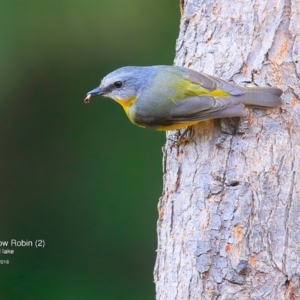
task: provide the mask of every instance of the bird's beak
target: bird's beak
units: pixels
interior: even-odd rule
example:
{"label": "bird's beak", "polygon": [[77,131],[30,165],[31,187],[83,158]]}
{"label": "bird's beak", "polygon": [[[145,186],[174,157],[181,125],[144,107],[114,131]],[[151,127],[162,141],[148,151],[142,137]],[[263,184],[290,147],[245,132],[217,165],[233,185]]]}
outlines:
{"label": "bird's beak", "polygon": [[104,93],[104,91],[99,88],[101,87],[98,87],[88,92],[86,98],[84,100],[85,103],[89,103],[90,99],[91,98],[96,96],[103,95]]}
{"label": "bird's beak", "polygon": [[102,95],[103,93],[103,91],[98,87],[88,92],[87,95],[89,95],[90,93],[91,97],[99,96],[97,95]]}

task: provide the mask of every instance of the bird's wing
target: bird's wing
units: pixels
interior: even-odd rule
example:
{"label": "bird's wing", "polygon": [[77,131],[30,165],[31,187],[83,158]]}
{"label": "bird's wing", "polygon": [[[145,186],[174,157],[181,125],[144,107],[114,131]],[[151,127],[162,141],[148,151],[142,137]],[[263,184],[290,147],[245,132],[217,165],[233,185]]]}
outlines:
{"label": "bird's wing", "polygon": [[219,78],[202,73],[189,69],[180,67],[175,67],[181,70],[184,77],[191,82],[197,84],[201,85],[204,88],[209,91],[217,90],[221,90],[228,93],[229,94],[234,96],[239,95],[243,95],[246,91],[241,87],[233,83],[226,82],[226,81]]}
{"label": "bird's wing", "polygon": [[230,117],[238,117],[244,115],[244,106],[237,97],[232,96],[224,97],[214,97],[206,95],[202,95],[204,96],[199,96],[187,98],[177,103],[177,104],[172,110],[168,119],[173,122],[184,122],[199,121],[207,119],[219,118]]}

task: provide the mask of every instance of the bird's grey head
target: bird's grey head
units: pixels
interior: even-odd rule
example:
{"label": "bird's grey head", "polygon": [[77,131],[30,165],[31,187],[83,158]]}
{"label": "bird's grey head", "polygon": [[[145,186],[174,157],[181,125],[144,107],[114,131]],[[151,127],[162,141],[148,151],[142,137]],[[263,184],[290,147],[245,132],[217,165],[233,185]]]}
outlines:
{"label": "bird's grey head", "polygon": [[99,87],[89,92],[88,93],[88,97],[85,99],[95,96],[102,95],[113,99],[119,101],[130,101],[136,98],[140,90],[148,85],[151,79],[155,73],[155,70],[151,67],[135,67],[129,66],[120,68],[110,73],[102,79]]}

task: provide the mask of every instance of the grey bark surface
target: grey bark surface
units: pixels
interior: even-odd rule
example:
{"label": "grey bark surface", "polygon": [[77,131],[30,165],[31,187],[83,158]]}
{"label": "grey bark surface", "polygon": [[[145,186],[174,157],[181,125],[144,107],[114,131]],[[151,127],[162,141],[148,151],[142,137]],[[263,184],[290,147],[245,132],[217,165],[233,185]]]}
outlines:
{"label": "grey bark surface", "polygon": [[154,275],[156,286],[156,299],[227,299],[289,299],[293,300],[300,299],[300,80],[300,0],[222,0],[218,1],[182,0],[180,32],[176,47],[175,65],[187,67],[237,83],[245,81],[261,86],[276,86],[284,90],[284,103],[280,109],[268,110],[249,109],[246,117],[202,122],[193,128],[191,135],[194,142],[179,145],[175,142],[181,133],[174,131],[167,133],[167,140],[164,150],[164,190],[158,205],[159,214],[158,225],[158,247]]}

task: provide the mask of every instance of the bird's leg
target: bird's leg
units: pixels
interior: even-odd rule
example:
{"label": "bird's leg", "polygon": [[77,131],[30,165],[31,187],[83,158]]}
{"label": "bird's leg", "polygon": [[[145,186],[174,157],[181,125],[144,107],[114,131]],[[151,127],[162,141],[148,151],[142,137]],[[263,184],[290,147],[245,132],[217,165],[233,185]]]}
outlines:
{"label": "bird's leg", "polygon": [[190,137],[186,137],[187,133],[190,133],[191,136],[192,126],[189,126],[189,128],[188,126],[180,136],[178,140],[178,145],[184,144],[187,143],[194,142],[194,140]]}

